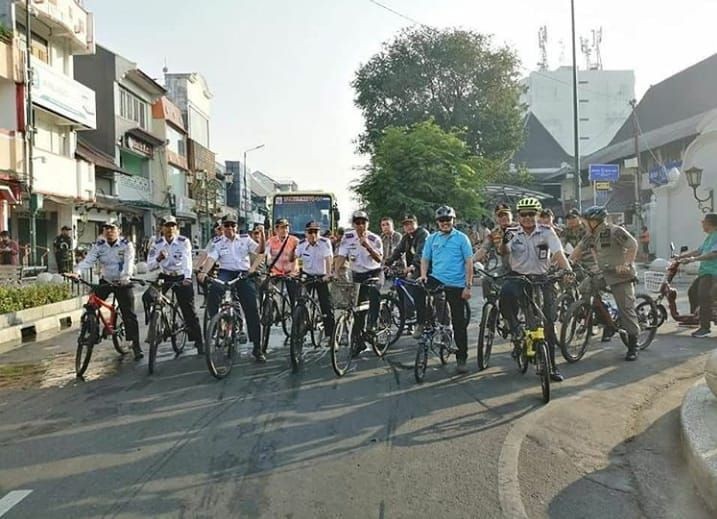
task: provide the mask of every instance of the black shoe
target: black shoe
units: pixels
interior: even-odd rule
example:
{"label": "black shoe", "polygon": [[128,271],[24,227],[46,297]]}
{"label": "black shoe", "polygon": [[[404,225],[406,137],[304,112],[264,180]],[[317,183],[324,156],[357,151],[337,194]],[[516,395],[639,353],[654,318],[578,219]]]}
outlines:
{"label": "black shoe", "polygon": [[252,353],[255,358],[256,362],[266,362],[266,357],[264,353],[265,352],[262,352],[260,348],[255,347]]}
{"label": "black shoe", "polygon": [[637,360],[638,356],[638,354],[637,349],[629,349],[626,355],[625,360],[628,361],[633,361]]}
{"label": "black shoe", "polygon": [[197,355],[204,355],[205,351],[204,349],[203,342],[201,341],[195,341],[195,346],[197,351]]}
{"label": "black shoe", "polygon": [[616,331],[614,328],[604,327],[603,330],[602,339],[601,337],[601,342],[605,343],[606,342],[610,342]]}
{"label": "black shoe", "polygon": [[140,346],[138,344],[134,344],[136,345],[133,345],[134,359],[136,361],[143,359],[144,355],[142,350]]}
{"label": "black shoe", "polygon": [[557,382],[561,382],[564,381],[564,377],[557,368],[553,368],[551,371],[550,376],[551,381]]}

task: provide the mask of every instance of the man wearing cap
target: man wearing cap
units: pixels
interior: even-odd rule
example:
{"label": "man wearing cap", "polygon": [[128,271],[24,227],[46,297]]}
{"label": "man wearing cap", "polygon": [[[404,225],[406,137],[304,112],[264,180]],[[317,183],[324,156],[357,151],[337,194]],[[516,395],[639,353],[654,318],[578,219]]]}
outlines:
{"label": "man wearing cap", "polygon": [[110,220],[103,225],[103,237],[95,243],[85,258],[75,267],[71,277],[78,277],[82,271],[93,268],[96,263],[100,263],[101,271],[100,286],[96,291],[96,295],[105,300],[111,293],[115,294],[125,327],[126,337],[132,344],[135,360],[140,360],[143,356],[139,339],[139,328],[136,314],[134,308],[134,296],[133,287],[130,280],[134,272],[135,266],[135,249],[133,243],[126,238],[121,237],[116,221]]}
{"label": "man wearing cap", "polygon": [[[190,241],[185,237],[178,234],[177,222],[175,216],[169,216],[164,219],[162,230],[162,237],[154,241],[148,254],[148,267],[150,271],[160,269],[159,279],[163,279],[165,287],[172,286],[179,306],[188,329],[189,340],[194,342],[199,354],[203,354],[203,345],[201,329],[194,305],[194,291],[192,285],[192,247]],[[150,290],[143,295],[143,300],[147,305]]]}
{"label": "man wearing cap", "polygon": [[[372,278],[382,278],[382,270],[383,248],[380,237],[368,230],[368,216],[365,211],[359,210],[352,214],[353,231],[345,232],[340,244],[336,260],[335,271],[340,272],[348,258],[350,262],[350,267],[352,274],[352,278],[355,283],[361,283]],[[359,293],[359,300],[364,302],[367,298],[370,304],[368,315],[368,330],[375,330],[378,317],[380,302],[380,293],[377,287],[370,287],[366,285],[361,285]],[[360,313],[355,320],[352,334],[357,336],[364,327],[364,314]]]}
{"label": "man wearing cap", "polygon": [[72,246],[71,227],[64,225],[61,229],[61,233],[57,236],[53,242],[53,247],[58,273],[62,274],[72,271],[72,266],[73,262],[72,257]]}
{"label": "man wearing cap", "polygon": [[[271,277],[276,276],[287,276],[293,273],[295,269],[296,248],[299,242],[298,238],[289,234],[289,223],[287,219],[283,218],[278,218],[275,223],[275,234],[267,241],[266,248],[266,258],[267,264],[270,269],[269,276],[266,282],[271,282]],[[296,284],[287,280],[285,284],[292,308],[297,290]]]}
{"label": "man wearing cap", "polygon": [[[207,261],[198,272],[198,280],[203,283],[207,273],[218,261],[219,267],[217,278],[225,282],[234,280],[242,273],[253,272],[249,257],[250,253],[263,253],[265,245],[263,233],[259,234],[259,243],[255,242],[248,234],[237,234],[237,221],[235,217],[228,215],[222,219],[223,237],[215,242],[208,254]],[[262,362],[266,360],[265,353],[261,348],[261,333],[255,285],[251,279],[245,279],[236,284],[236,293],[245,315],[250,339],[254,345],[253,354],[257,361]],[[217,313],[224,292],[224,288],[213,283],[209,289],[207,308],[210,318]]]}
{"label": "man wearing cap", "polygon": [[322,281],[315,284],[323,319],[324,329],[328,337],[332,337],[334,326],[334,316],[327,282],[331,273],[333,258],[333,247],[328,237],[318,237],[322,225],[316,221],[310,221],[305,228],[305,239],[300,241],[296,248],[297,270],[311,276],[322,276]]}
{"label": "man wearing cap", "polygon": [[[512,212],[510,206],[505,203],[498,203],[494,210],[494,214],[497,224],[483,241],[480,247],[473,257],[477,262],[484,262],[488,258],[492,251],[499,253],[495,244],[497,239],[498,244],[507,228],[512,225]],[[508,266],[505,257],[502,262],[503,267]]]}
{"label": "man wearing cap", "polygon": [[[420,272],[421,258],[424,244],[429,235],[428,231],[424,227],[419,227],[416,216],[411,214],[408,214],[403,217],[402,222],[404,233],[401,240],[386,261],[388,265],[393,264],[400,256],[404,256],[407,267],[406,270],[409,276]],[[417,315],[417,323],[413,333],[413,338],[420,338],[423,331],[423,323],[426,319],[423,315],[423,310],[425,307],[425,291],[413,285],[405,285],[415,304]],[[412,311],[410,301],[402,300],[401,303],[407,311]],[[404,298],[404,294],[402,290],[398,290],[400,300]],[[420,307],[421,312],[417,312]]]}

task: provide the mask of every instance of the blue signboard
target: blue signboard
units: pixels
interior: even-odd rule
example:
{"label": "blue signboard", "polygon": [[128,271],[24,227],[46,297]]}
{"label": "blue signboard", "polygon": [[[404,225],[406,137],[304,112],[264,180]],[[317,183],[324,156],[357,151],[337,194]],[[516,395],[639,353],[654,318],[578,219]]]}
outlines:
{"label": "blue signboard", "polygon": [[675,168],[679,168],[683,165],[681,160],[674,161],[670,161],[664,164],[657,165],[648,171],[649,183],[655,186],[659,186],[667,184],[669,181],[667,174],[670,169]]}
{"label": "blue signboard", "polygon": [[589,164],[589,181],[602,181],[617,182],[620,174],[619,165],[615,164]]}

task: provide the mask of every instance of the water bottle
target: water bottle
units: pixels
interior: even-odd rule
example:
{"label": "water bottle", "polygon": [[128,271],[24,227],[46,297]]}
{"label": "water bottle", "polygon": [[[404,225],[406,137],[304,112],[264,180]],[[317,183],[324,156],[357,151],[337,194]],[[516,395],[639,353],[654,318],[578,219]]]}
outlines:
{"label": "water bottle", "polygon": [[611,318],[614,322],[617,322],[619,314],[617,307],[612,304],[608,301],[605,301],[605,305]]}

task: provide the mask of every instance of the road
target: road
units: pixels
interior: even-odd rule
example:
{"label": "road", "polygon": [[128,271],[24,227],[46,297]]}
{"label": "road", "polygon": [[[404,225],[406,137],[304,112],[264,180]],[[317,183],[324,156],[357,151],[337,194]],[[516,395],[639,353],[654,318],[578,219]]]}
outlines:
{"label": "road", "polygon": [[[3,518],[176,517],[356,518],[477,517],[630,517],[710,517],[696,494],[681,454],[678,421],[680,400],[689,386],[701,376],[705,359],[715,342],[692,340],[686,331],[667,324],[651,347],[634,363],[623,362],[624,348],[618,339],[606,345],[595,342],[582,362],[561,366],[567,380],[554,386],[553,401],[543,406],[536,376],[517,374],[506,344],[497,344],[489,370],[477,373],[472,350],[469,375],[459,376],[433,358],[424,385],[413,380],[414,341],[403,337],[383,361],[365,351],[353,372],[338,380],[331,371],[328,349],[313,350],[301,375],[290,374],[287,351],[278,329],[272,338],[268,364],[253,364],[246,350],[229,378],[219,382],[209,376],[203,360],[189,351],[176,360],[165,344],[156,375],[147,376],[146,361],[118,360],[109,341],[102,344],[89,366],[87,381],[74,380],[74,331],[0,355],[0,514]],[[477,336],[475,321],[469,331],[471,350]],[[475,298],[472,315],[479,316],[480,298]]]}

